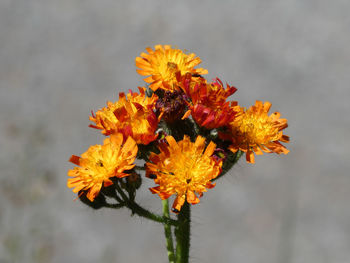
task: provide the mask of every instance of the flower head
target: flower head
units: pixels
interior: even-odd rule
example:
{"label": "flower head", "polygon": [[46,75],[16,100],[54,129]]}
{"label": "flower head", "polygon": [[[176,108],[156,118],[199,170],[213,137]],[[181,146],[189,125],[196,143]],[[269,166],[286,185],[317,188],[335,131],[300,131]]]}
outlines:
{"label": "flower head", "polygon": [[68,176],[73,177],[68,179],[67,184],[68,188],[74,188],[72,192],[77,193],[81,191],[87,192],[86,196],[91,201],[93,201],[100,191],[102,185],[107,186],[114,184],[110,179],[112,177],[116,177],[121,178],[129,175],[123,171],[132,169],[135,165],[133,164],[138,150],[136,143],[130,136],[123,145],[123,134],[114,134],[105,139],[103,145],[95,145],[90,147],[86,152],[81,155],[81,157],[72,155],[69,161],[79,166],[68,171]]}
{"label": "flower head", "polygon": [[190,109],[184,116],[183,118],[185,118],[191,114],[193,118],[197,123],[199,125],[208,129],[218,128],[224,126],[233,121],[236,113],[233,107],[237,105],[237,102],[226,102],[227,98],[233,94],[237,89],[234,87],[226,84],[226,90],[223,84],[219,78],[216,78],[214,82],[208,84],[204,79],[200,83],[198,80],[193,83],[191,76],[187,75],[182,80],[181,87],[189,97],[192,102]]}
{"label": "flower head", "polygon": [[182,90],[176,91],[178,90],[176,90],[172,92],[170,91],[165,91],[163,97],[158,99],[155,107],[156,109],[156,114],[158,117],[158,119],[163,119],[165,122],[172,123],[177,120],[181,118],[187,105],[186,100],[187,98],[185,94],[184,94]]}
{"label": "flower head", "polygon": [[157,99],[157,97],[154,93],[151,97],[147,97],[145,93],[146,88],[139,88],[140,94],[131,92],[125,96],[124,92],[119,94],[119,100],[116,102],[107,102],[107,106],[98,111],[89,118],[96,124],[89,126],[97,129],[101,129],[103,134],[107,135],[115,133],[122,133],[126,139],[129,136],[133,137],[138,144],[144,144],[146,145],[157,138],[155,132],[157,128],[158,122],[157,118],[153,110]]}
{"label": "flower head", "polygon": [[182,75],[189,73],[197,75],[208,74],[207,70],[202,68],[196,69],[193,68],[202,62],[194,53],[189,54],[185,54],[181,49],[174,49],[169,45],[156,45],[154,50],[147,48],[148,54],[143,52],[135,59],[136,65],[139,69],[136,71],[141,75],[150,77],[144,79],[147,83],[151,83],[149,87],[155,91],[159,88],[172,91],[177,89],[177,81],[176,74],[179,73]]}
{"label": "flower head", "polygon": [[260,101],[256,101],[255,105],[251,106],[248,110],[238,106],[235,108],[238,112],[235,120],[228,125],[228,131],[219,134],[221,138],[232,142],[229,148],[233,153],[239,150],[246,152],[246,160],[250,163],[254,163],[254,152],[258,155],[263,154],[263,151],[269,153],[273,152],[278,154],[282,153],[286,155],[289,151],[279,142],[289,142],[289,137],[283,134],[282,130],[289,126],[286,119],[280,119],[280,113],[278,112],[272,113],[269,117],[268,112],[271,106],[270,102],[263,103]]}
{"label": "flower head", "polygon": [[217,145],[211,141],[205,150],[205,138],[198,136],[194,144],[190,141],[189,137],[185,135],[183,140],[176,142],[172,136],[167,136],[166,140],[168,144],[164,143],[159,146],[160,154],[151,153],[150,158],[150,162],[146,164],[146,176],[153,179],[158,186],[150,188],[151,192],[159,195],[162,200],[169,198],[171,195],[176,194],[176,198],[173,205],[173,212],[179,212],[186,199],[188,203],[195,204],[199,202],[198,195],[200,198],[207,188],[212,188],[216,185],[210,181],[217,177],[221,172],[222,162],[215,159],[212,155]]}

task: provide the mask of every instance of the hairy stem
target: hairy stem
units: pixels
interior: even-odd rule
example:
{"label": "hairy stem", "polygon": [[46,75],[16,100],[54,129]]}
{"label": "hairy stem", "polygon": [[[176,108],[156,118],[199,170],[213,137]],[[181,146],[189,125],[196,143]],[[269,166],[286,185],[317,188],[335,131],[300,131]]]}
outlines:
{"label": "hairy stem", "polygon": [[[175,258],[173,241],[171,225],[166,223],[163,223],[164,227],[164,233],[165,233],[167,249],[168,253],[168,257],[169,263],[175,263]],[[168,199],[164,200],[162,200],[163,210],[163,217],[166,218],[170,219]]]}
{"label": "hairy stem", "polygon": [[178,216],[178,225],[175,230],[176,242],[177,242],[176,247],[176,263],[188,263],[189,261],[190,239],[190,206],[186,201],[185,203],[182,207],[180,212]]}

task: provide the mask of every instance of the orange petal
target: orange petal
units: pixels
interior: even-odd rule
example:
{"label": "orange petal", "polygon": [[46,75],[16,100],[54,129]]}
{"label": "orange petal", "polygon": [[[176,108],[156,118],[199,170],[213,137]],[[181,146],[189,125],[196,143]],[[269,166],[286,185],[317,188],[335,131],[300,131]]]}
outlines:
{"label": "orange petal", "polygon": [[259,147],[257,146],[255,147],[254,148],[254,152],[258,155],[263,155],[263,153]]}
{"label": "orange petal", "polygon": [[282,142],[288,143],[290,140],[289,136],[283,135],[282,136],[280,140]]}
{"label": "orange petal", "polygon": [[110,142],[114,144],[115,145],[120,147],[122,145],[123,141],[123,135],[120,133],[115,133],[111,135],[110,138]]}
{"label": "orange petal", "polygon": [[160,193],[160,186],[156,186],[156,187],[149,188],[149,189],[153,194],[157,194]]}
{"label": "orange petal", "polygon": [[104,187],[107,187],[114,184],[113,183],[111,180],[107,179],[104,181]]}
{"label": "orange petal", "polygon": [[[150,83],[154,81],[153,77],[151,76],[148,77],[143,80],[148,83]],[[146,74],[149,75],[149,74],[150,73]]]}
{"label": "orange petal", "polygon": [[172,194],[167,193],[163,192],[159,192],[161,193],[158,193],[159,197],[163,200],[168,199]]}
{"label": "orange petal", "polygon": [[196,204],[200,202],[199,198],[195,195],[193,191],[188,191],[187,194],[187,202],[192,204]]}
{"label": "orange petal", "polygon": [[191,110],[190,110],[186,111],[186,112],[181,119],[183,120],[187,118],[188,118],[191,113]]}
{"label": "orange petal", "polygon": [[207,147],[204,153],[205,156],[210,156],[214,153],[216,146],[216,144],[211,141]]}
{"label": "orange petal", "polygon": [[147,71],[139,69],[137,69],[136,72],[141,75],[143,76],[147,76],[151,74]]}
{"label": "orange petal", "polygon": [[185,201],[185,199],[183,197],[177,196],[175,200],[174,201],[172,208],[172,211],[176,213],[178,213],[181,209],[181,208],[183,205]]}
{"label": "orange petal", "polygon": [[254,154],[251,150],[248,150],[246,154],[246,161],[249,163],[255,163],[255,159]]}
{"label": "orange petal", "polygon": [[94,185],[88,192],[87,195],[86,195],[88,199],[89,199],[92,203],[98,194],[99,194],[102,184],[98,184]]}
{"label": "orange petal", "polygon": [[265,112],[268,112],[272,104],[269,102],[268,101],[264,102],[264,105],[263,105]]}
{"label": "orange petal", "polygon": [[170,147],[176,149],[180,148],[179,147],[175,139],[173,138],[175,137],[170,136],[166,136],[166,138],[165,138],[169,144]]}
{"label": "orange petal", "polygon": [[231,145],[227,148],[234,153],[236,153],[237,152],[239,148],[232,145]]}
{"label": "orange petal", "polygon": [[69,160],[71,162],[74,164],[78,165],[79,167],[80,163],[80,159],[82,159],[78,156],[74,155],[72,155]]}

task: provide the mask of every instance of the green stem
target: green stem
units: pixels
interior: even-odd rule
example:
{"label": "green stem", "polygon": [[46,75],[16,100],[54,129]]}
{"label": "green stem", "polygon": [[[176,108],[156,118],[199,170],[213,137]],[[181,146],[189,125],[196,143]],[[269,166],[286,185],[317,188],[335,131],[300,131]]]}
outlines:
{"label": "green stem", "polygon": [[172,219],[157,215],[147,210],[136,203],[134,202],[129,202],[127,205],[128,208],[132,210],[132,212],[142,217],[155,221],[155,222],[164,223],[171,225],[177,225],[177,221]]}
{"label": "green stem", "polygon": [[117,191],[121,196],[125,203],[129,202],[129,200],[127,196],[124,192],[119,185],[119,180],[115,185]]}
{"label": "green stem", "polygon": [[167,218],[163,216],[157,215],[153,213],[142,207],[133,201],[130,200],[121,188],[117,182],[115,185],[118,192],[121,196],[125,203],[125,206],[129,208],[132,212],[132,214],[137,214],[138,216],[146,218],[156,222],[163,223],[176,226],[177,225],[177,221],[170,218]]}
{"label": "green stem", "polygon": [[190,205],[186,202],[185,202],[181,209],[181,210],[178,216],[178,225],[175,230],[176,242],[177,242],[176,247],[176,263],[188,263],[189,261],[190,238]]}
{"label": "green stem", "polygon": [[[169,263],[175,263],[174,247],[173,242],[172,232],[171,225],[166,223],[164,223],[164,230],[166,239],[168,255]],[[162,200],[163,210],[163,217],[166,218],[170,219],[169,208],[168,199],[164,200]]]}

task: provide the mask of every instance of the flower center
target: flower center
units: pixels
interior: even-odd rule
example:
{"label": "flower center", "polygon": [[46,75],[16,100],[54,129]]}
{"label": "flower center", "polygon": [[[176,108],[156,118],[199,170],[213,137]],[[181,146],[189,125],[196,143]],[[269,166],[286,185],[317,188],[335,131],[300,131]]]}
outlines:
{"label": "flower center", "polygon": [[261,114],[259,115],[246,112],[243,117],[240,121],[239,125],[239,129],[247,141],[251,143],[262,144],[269,142],[269,141],[273,141],[278,139],[278,130],[270,120],[267,114]]}
{"label": "flower center", "polygon": [[103,163],[100,159],[99,161],[98,159],[97,166],[102,167],[104,167]]}
{"label": "flower center", "polygon": [[168,62],[167,65],[167,66],[169,70],[174,70],[172,71],[177,70],[177,64],[172,62]]}

